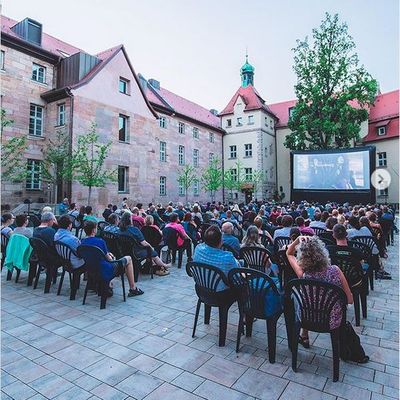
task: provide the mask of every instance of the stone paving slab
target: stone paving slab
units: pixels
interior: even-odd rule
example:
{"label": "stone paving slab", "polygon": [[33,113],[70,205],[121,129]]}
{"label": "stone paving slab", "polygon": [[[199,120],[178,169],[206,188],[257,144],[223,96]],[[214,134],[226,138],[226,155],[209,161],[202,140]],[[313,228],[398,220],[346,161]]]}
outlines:
{"label": "stone paving slab", "polygon": [[[170,275],[165,277],[141,277],[138,286],[145,291],[145,295],[123,301],[120,280],[115,281],[114,296],[108,300],[106,310],[99,310],[99,297],[89,293],[86,306],[81,304],[84,285],[79,290],[75,301],[69,301],[68,284],[64,284],[61,296],[56,295],[56,286],[52,286],[49,294],[43,294],[43,278],[36,290],[26,286],[27,276],[22,272],[19,283],[5,280],[6,271],[1,271],[2,285],[1,324],[2,336],[1,379],[2,399],[29,400],[51,399],[102,400],[134,399],[141,400],[194,400],[198,399],[233,400],[265,399],[280,400],[386,400],[399,398],[399,364],[398,249],[396,236],[396,246],[389,247],[389,258],[384,261],[385,267],[393,276],[393,281],[375,281],[375,289],[368,297],[368,319],[361,321],[361,326],[355,328],[370,359],[369,363],[362,365],[341,362],[339,383],[332,382],[332,355],[329,335],[310,333],[311,349],[299,349],[298,373],[291,370],[291,354],[287,347],[286,331],[283,318],[278,321],[276,364],[269,364],[265,321],[255,321],[251,338],[242,337],[240,353],[235,352],[238,313],[235,304],[229,312],[226,347],[218,347],[218,313],[213,309],[210,326],[203,325],[203,307],[194,339],[191,334],[197,300],[192,282],[183,269],[172,268]],[[352,305],[348,312],[348,319],[354,323],[354,313]]]}

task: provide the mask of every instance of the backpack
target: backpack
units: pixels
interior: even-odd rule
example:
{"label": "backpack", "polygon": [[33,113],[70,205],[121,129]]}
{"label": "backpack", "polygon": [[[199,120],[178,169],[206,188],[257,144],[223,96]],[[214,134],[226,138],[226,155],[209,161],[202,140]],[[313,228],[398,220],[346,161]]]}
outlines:
{"label": "backpack", "polygon": [[344,361],[352,361],[360,363],[365,363],[369,361],[369,357],[365,355],[365,352],[360,342],[360,338],[359,337],[353,328],[350,322],[347,321],[345,325],[341,328],[340,335],[340,358]]}

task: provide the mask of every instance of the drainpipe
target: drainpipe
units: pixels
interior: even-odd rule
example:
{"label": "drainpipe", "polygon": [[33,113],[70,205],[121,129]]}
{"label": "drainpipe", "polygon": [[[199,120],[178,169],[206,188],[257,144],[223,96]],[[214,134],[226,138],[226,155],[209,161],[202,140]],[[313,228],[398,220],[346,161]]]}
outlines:
{"label": "drainpipe", "polygon": [[[69,153],[71,158],[72,156],[72,149],[73,129],[73,118],[74,112],[73,114],[74,108],[74,97],[69,88],[68,91],[68,95],[70,99],[70,113],[69,134]],[[71,202],[72,192],[72,180],[68,182],[67,188],[67,192],[68,196],[67,196],[70,200]]]}
{"label": "drainpipe", "polygon": [[222,147],[222,201],[224,205],[225,203],[225,198],[224,181],[224,147],[224,134],[222,134],[222,141],[221,139]]}

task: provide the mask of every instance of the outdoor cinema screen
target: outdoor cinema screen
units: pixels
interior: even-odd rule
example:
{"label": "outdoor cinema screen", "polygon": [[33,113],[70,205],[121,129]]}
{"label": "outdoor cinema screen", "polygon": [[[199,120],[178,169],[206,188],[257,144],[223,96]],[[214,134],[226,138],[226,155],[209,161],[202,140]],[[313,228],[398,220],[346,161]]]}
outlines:
{"label": "outdoor cinema screen", "polygon": [[370,190],[370,158],[368,149],[358,151],[350,151],[310,153],[293,153],[293,189],[298,190]]}

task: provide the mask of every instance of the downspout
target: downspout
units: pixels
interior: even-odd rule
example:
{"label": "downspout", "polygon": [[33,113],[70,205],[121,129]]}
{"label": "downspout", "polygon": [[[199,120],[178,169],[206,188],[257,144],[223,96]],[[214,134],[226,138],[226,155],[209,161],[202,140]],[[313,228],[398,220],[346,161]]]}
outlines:
{"label": "downspout", "polygon": [[221,139],[222,147],[222,201],[224,205],[225,203],[225,197],[224,180],[224,132],[222,135],[222,141]]}
{"label": "downspout", "polygon": [[[277,121],[275,120],[274,128],[275,146],[275,174],[276,184],[274,192],[277,191],[278,191],[278,195],[280,193],[278,187],[278,171],[277,152],[278,152],[277,145],[277,132],[276,125]],[[290,163],[288,164],[290,165]],[[290,168],[290,166],[288,167]]]}
{"label": "downspout", "polygon": [[[72,149],[73,129],[73,118],[74,112],[73,114],[74,108],[74,97],[70,90],[68,88],[68,95],[70,99],[70,113],[69,134],[69,153],[71,158],[72,156]],[[71,203],[72,191],[72,179],[68,182],[67,189],[68,198],[69,198]]]}

